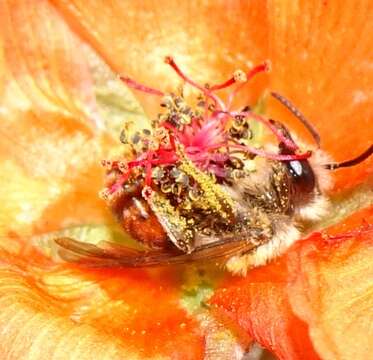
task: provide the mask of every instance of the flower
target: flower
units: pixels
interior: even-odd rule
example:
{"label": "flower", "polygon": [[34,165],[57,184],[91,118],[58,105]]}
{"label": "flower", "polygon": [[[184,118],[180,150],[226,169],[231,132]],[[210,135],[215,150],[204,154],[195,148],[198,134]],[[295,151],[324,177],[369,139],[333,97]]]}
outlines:
{"label": "flower", "polygon": [[[305,1],[197,2],[141,1],[15,1],[7,0],[0,3],[0,78],[0,114],[1,198],[0,229],[1,233],[0,300],[3,309],[0,318],[0,353],[5,359],[104,358],[238,358],[252,338],[283,359],[323,358],[327,359],[368,358],[372,350],[369,336],[373,301],[370,263],[372,256],[372,158],[353,168],[334,172],[335,184],[331,194],[334,206],[332,212],[320,225],[325,229],[309,236],[276,261],[252,271],[245,278],[233,278],[218,269],[183,268],[140,270],[117,269],[87,270],[55,262],[51,238],[64,235],[96,240],[120,237],[104,204],[96,195],[101,186],[103,173],[99,161],[117,148],[117,130],[124,120],[143,124],[146,119],[114,74],[121,74],[164,91],[174,88],[179,81],[161,61],[171,53],[198,83],[224,81],[238,68],[246,69],[267,59],[273,64],[271,73],[257,76],[242,94],[240,101],[254,104],[266,88],[285,94],[306,114],[321,134],[322,148],[338,161],[351,158],[366,149],[372,142],[371,110],[372,48],[369,39],[372,9],[370,1]],[[309,140],[303,129],[274,101],[268,101],[267,112],[272,118],[284,120],[299,137]],[[135,93],[147,113],[153,114],[157,100]]]}

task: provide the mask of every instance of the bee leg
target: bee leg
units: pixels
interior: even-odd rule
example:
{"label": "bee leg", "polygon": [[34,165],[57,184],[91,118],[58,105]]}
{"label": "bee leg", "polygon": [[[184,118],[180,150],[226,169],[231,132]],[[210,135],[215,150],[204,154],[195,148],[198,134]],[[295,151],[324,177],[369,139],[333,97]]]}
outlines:
{"label": "bee leg", "polygon": [[286,221],[276,224],[275,233],[267,241],[258,246],[243,252],[238,255],[231,257],[226,264],[227,269],[234,274],[245,276],[248,270],[254,267],[264,265],[274,258],[282,254],[295,242],[300,238],[300,233],[294,224],[287,224]]}

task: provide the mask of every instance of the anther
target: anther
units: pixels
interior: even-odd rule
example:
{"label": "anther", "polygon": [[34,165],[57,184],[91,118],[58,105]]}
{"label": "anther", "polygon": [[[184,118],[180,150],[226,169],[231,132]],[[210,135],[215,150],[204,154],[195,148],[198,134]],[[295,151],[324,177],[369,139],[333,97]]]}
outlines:
{"label": "anther", "polygon": [[[216,85],[210,87],[210,91],[215,91],[223,89],[232,85],[237,82],[242,82],[241,86],[245,84],[247,82],[258,73],[263,72],[269,72],[271,69],[271,64],[269,60],[268,60],[260,64],[249,71],[245,74],[245,81],[242,75],[241,77],[240,74],[236,74],[237,72],[241,72],[241,70],[236,71],[231,78],[226,81],[223,83]],[[234,91],[234,95],[235,94],[240,90],[240,87]],[[238,78],[235,77],[238,75]]]}
{"label": "anther", "polygon": [[247,80],[247,76],[245,72],[239,69],[234,72],[233,77],[235,82],[246,82]]}
{"label": "anther", "polygon": [[145,200],[149,200],[153,192],[152,188],[149,186],[144,186],[142,190],[142,195]]}
{"label": "anther", "polygon": [[106,168],[110,170],[111,169],[113,165],[113,161],[104,159],[105,160],[101,160],[101,165]]}
{"label": "anther", "polygon": [[157,139],[151,139],[153,140],[149,141],[149,150],[153,151],[157,151],[159,148],[159,141],[158,143]]}
{"label": "anther", "polygon": [[107,188],[103,188],[105,189],[100,190],[98,194],[100,198],[104,200],[108,200],[110,196],[110,190]]}
{"label": "anther", "polygon": [[118,169],[123,173],[125,173],[129,171],[129,167],[127,162],[121,161],[119,162],[118,163]]}
{"label": "anther", "polygon": [[128,141],[126,131],[125,129],[122,129],[120,135],[119,139],[122,144],[128,144]]}

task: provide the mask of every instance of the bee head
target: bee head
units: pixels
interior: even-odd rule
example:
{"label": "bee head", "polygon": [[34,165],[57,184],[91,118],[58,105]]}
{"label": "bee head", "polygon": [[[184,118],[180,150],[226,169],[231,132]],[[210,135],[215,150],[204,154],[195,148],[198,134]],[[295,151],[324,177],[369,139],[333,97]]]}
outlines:
{"label": "bee head", "polygon": [[[285,160],[281,161],[285,167],[292,197],[295,203],[303,203],[308,201],[318,189],[318,184],[314,170],[308,158],[302,159]],[[289,131],[285,126],[285,125],[277,121],[271,119],[270,123],[282,134],[283,138],[287,140],[286,144],[283,140],[279,144],[279,155],[295,155],[294,147],[288,146],[294,142]]]}
{"label": "bee head", "polygon": [[[317,183],[315,173],[308,159],[303,159],[301,160],[293,160],[284,162],[287,169],[293,185],[297,193],[302,194],[307,194],[312,192],[317,187]],[[275,92],[271,92],[271,95],[289,110],[304,126],[308,131],[316,143],[318,148],[320,147],[320,137],[317,131],[314,127],[298,109],[285,97]],[[338,163],[332,163],[320,164],[322,169],[333,170],[344,167],[349,167],[354,166],[362,162],[373,154],[373,145],[370,145],[370,147],[356,157],[352,159]],[[294,142],[287,128],[278,121],[270,120],[270,123],[278,129],[287,141],[281,141],[279,145],[279,153],[283,155],[285,154],[292,155],[294,154],[294,149],[290,144]]]}
{"label": "bee head", "polygon": [[[282,161],[285,167],[288,175],[290,189],[293,197],[294,205],[300,208],[301,217],[311,219],[320,218],[316,214],[315,208],[320,208],[319,214],[323,213],[322,208],[326,208],[325,204],[326,202],[321,190],[325,191],[330,183],[330,178],[326,172],[329,170],[333,170],[344,167],[348,167],[356,165],[368,158],[373,152],[373,144],[368,149],[353,159],[337,163],[322,163],[325,156],[318,148],[315,154],[316,159],[311,158],[303,159],[295,159],[288,161]],[[313,138],[319,149],[320,145],[320,137],[316,130],[313,126],[299,110],[287,99],[283,96],[273,91],[271,95],[289,110],[305,127]],[[286,141],[280,141],[279,146],[279,154],[284,155],[294,155],[296,150],[291,144],[294,142],[287,128],[281,123],[270,119],[270,122],[282,135]],[[307,207],[312,208],[310,212]]]}

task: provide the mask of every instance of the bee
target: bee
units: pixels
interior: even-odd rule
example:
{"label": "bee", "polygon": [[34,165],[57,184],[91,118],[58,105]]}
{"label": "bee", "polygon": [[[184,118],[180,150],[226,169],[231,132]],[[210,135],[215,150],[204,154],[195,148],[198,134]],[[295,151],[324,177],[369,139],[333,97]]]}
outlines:
{"label": "bee", "polygon": [[[55,240],[64,259],[95,267],[139,267],[181,264],[202,260],[221,259],[231,273],[245,275],[250,268],[264,264],[282,253],[301,237],[301,225],[321,219],[327,212],[329,203],[325,193],[330,185],[329,171],[358,164],[373,153],[373,146],[354,159],[339,163],[332,163],[319,148],[320,138],[315,129],[295,106],[283,96],[275,92],[270,94],[293,113],[311,134],[316,145],[312,151],[303,151],[284,124],[278,121],[266,118],[247,107],[239,111],[230,110],[234,98],[247,81],[258,73],[270,70],[267,62],[257,66],[247,73],[238,71],[224,83],[212,86],[202,86],[187,77],[170,56],[165,60],[186,83],[198,89],[199,93],[191,106],[182,94],[167,93],[148,87],[128,78],[120,78],[130,87],[161,98],[160,104],[163,110],[153,122],[152,129],[131,133],[123,130],[120,139],[131,150],[131,159],[127,156],[117,160],[102,162],[107,169],[104,189],[101,194],[125,231],[145,246],[146,250],[136,250],[122,245],[106,242],[96,245],[85,243],[69,238],[60,238]],[[254,129],[256,123],[263,127],[276,140],[259,147],[255,145],[260,141]],[[238,84],[225,103],[215,92],[233,85]]]}

